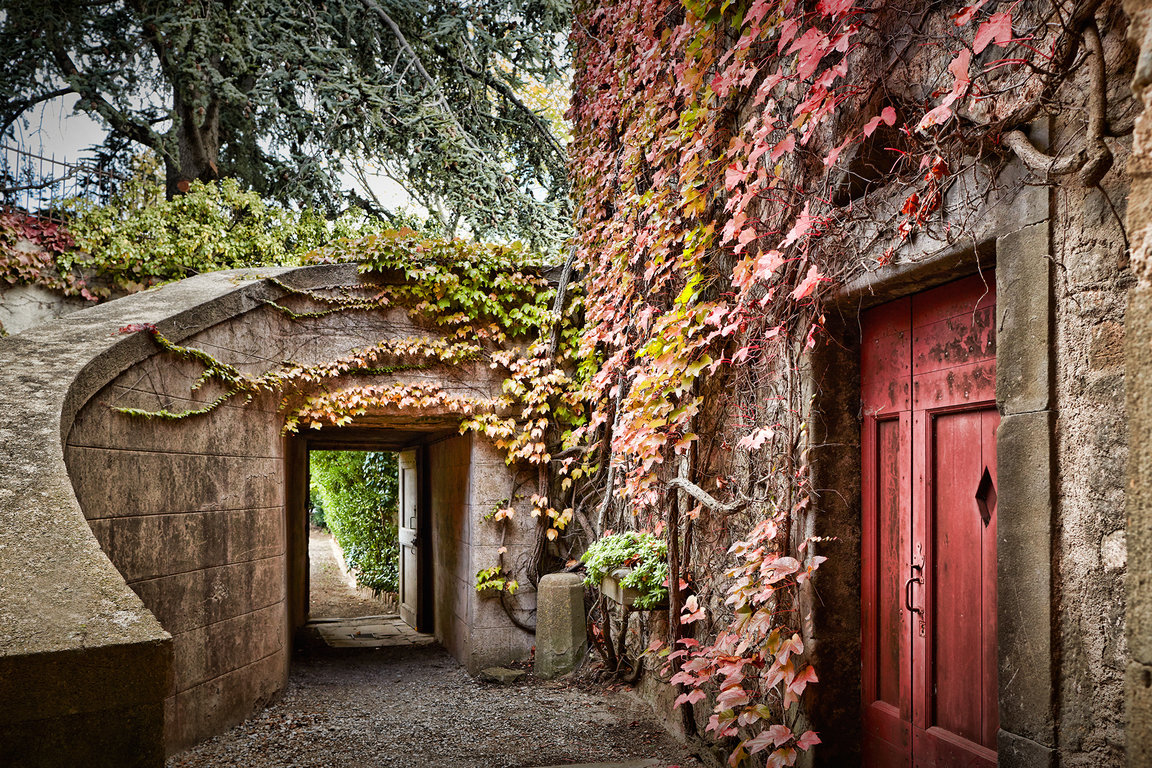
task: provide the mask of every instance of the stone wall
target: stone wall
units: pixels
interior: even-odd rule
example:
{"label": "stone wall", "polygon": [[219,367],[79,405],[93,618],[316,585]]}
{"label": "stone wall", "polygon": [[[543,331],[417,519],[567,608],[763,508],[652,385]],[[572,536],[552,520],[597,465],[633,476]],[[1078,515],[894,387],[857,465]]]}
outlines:
{"label": "stone wall", "polygon": [[[1135,69],[1138,98],[1152,81],[1152,43],[1144,42],[1141,58],[1125,43],[1128,21],[1115,4],[1105,4],[1098,13],[1109,72],[1109,145],[1117,164],[1098,187],[1086,188],[1072,175],[1044,183],[1014,160],[955,180],[940,209],[944,227],[915,233],[890,261],[840,286],[827,313],[828,345],[819,343],[806,362],[800,409],[810,430],[806,447],[817,504],[794,519],[793,537],[826,536],[818,551],[828,556],[802,600],[805,641],[822,680],[805,694],[805,712],[825,740],[812,759],[819,765],[847,765],[859,760],[860,708],[860,488],[859,315],[867,308],[987,269],[997,285],[997,401],[1003,419],[999,430],[998,649],[1000,664],[999,764],[1006,766],[1145,766],[1152,757],[1152,535],[1152,517],[1150,376],[1152,311],[1148,249],[1152,188],[1140,190],[1151,164],[1139,151],[1148,126],[1137,123],[1135,159],[1129,130],[1141,108],[1127,86]],[[1073,151],[1083,139],[1084,114],[1070,113],[1031,126],[1031,138],[1039,147]],[[711,423],[732,444],[740,436],[731,414],[717,414]],[[1152,11],[1141,10],[1133,40],[1152,40]],[[784,422],[788,414],[764,409],[756,423]],[[1069,88],[1085,90],[1087,73],[1080,67]],[[713,596],[726,584],[720,577],[705,581]],[[695,536],[709,536],[703,512]],[[649,683],[649,697],[668,696]],[[1130,14],[1147,4],[1131,2]],[[1127,674],[1128,713],[1123,709]],[[714,596],[712,611],[724,615]],[[786,369],[775,381],[796,374]],[[713,574],[724,569],[712,559]]]}
{"label": "stone wall", "polygon": [[[1129,650],[1124,635],[1125,596],[1124,587],[1128,566],[1124,514],[1129,437],[1125,390],[1124,345],[1128,290],[1132,282],[1123,227],[1129,184],[1127,174],[1114,172],[1104,178],[1101,188],[1086,189],[1073,183],[1056,186],[1052,193],[1050,290],[1052,313],[1051,355],[1054,434],[1053,614],[1056,622],[1052,653],[1058,660],[1056,741],[1061,767],[1082,768],[1124,763],[1123,677]],[[1129,140],[1111,142],[1118,169],[1127,166]],[[1128,72],[1122,50],[1110,49],[1111,71]],[[1119,128],[1132,120],[1119,108],[1111,121]],[[1056,137],[1076,131],[1076,125],[1057,125]],[[1122,107],[1126,100],[1114,94],[1111,102]],[[1115,80],[1115,86],[1126,85],[1127,76]]]}
{"label": "stone wall", "polygon": [[468,502],[470,437],[456,436],[433,444],[427,447],[432,531],[431,542],[433,548],[434,630],[437,640],[458,659],[465,656],[467,645],[467,621],[474,588],[474,572],[470,572],[471,560],[471,520],[468,514]]}
{"label": "stone wall", "polygon": [[[67,438],[65,457],[76,494],[99,543],[133,590],[173,637],[174,679],[165,707],[165,739],[169,752],[179,751],[234,723],[281,689],[286,680],[291,649],[286,603],[285,477],[280,424],[273,397],[265,397],[244,407],[224,406],[202,417],[177,422],[133,419],[112,411],[112,407],[182,410],[201,406],[214,393],[189,391],[199,372],[197,366],[158,355],[135,364],[105,387],[81,410]],[[263,335],[253,317],[244,316],[201,332],[186,342],[215,354],[234,357],[237,339],[225,339],[234,325],[245,324],[255,340]]]}
{"label": "stone wall", "polygon": [[[520,582],[516,594],[506,598],[507,610],[496,596],[478,594],[474,588],[470,590],[468,625],[470,650],[465,665],[474,672],[513,659],[527,659],[534,643],[533,635],[513,625],[506,610],[513,611],[523,623],[534,624],[535,590],[525,576],[525,567],[535,543],[536,521],[531,516],[528,498],[536,490],[534,469],[515,477],[508,470],[503,453],[486,440],[473,438],[471,442],[467,515],[471,522],[470,576],[474,578],[479,570],[494,567],[502,558],[505,568]],[[485,520],[503,502],[514,497],[515,518],[505,524]]]}
{"label": "stone wall", "polygon": [[[515,488],[501,454],[487,442],[469,435],[436,442],[428,448],[432,507],[435,592],[435,631],[437,639],[473,673],[487,667],[529,657],[534,636],[512,625],[497,596],[476,593],[476,572],[495,566],[501,559],[500,547],[506,547],[505,564],[525,556],[532,546],[531,527],[524,524],[530,513],[522,501],[515,503],[517,514],[504,533],[500,523],[485,520],[503,499],[511,498]],[[536,604],[531,587],[521,575],[516,597],[509,599],[510,607]]]}
{"label": "stone wall", "polygon": [[67,297],[39,286],[31,285],[20,285],[0,288],[0,336],[16,334],[36,325],[62,317],[72,312],[92,306],[91,302],[78,297]]}
{"label": "stone wall", "polygon": [[1152,347],[1152,117],[1148,108],[1152,103],[1152,2],[1146,0],[1125,0],[1124,7],[1130,19],[1129,39],[1139,55],[1131,85],[1139,105],[1143,109],[1135,126],[1132,153],[1127,170],[1133,182],[1127,201],[1127,222],[1133,278],[1125,322],[1125,387],[1130,445],[1127,476],[1125,543],[1129,570],[1125,588],[1125,635],[1128,645],[1125,674],[1125,689],[1127,765],[1133,768],[1152,764],[1152,471]]}

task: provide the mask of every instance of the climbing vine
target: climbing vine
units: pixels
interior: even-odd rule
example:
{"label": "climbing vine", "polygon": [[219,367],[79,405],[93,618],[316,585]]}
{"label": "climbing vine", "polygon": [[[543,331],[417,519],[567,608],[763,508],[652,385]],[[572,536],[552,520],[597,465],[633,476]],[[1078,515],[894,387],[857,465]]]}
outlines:
{"label": "climbing vine", "polygon": [[104,205],[81,199],[66,201],[57,212],[67,223],[13,211],[0,215],[0,278],[10,285],[37,285],[67,296],[79,296],[94,302],[208,271],[244,267],[300,264],[304,256],[324,242],[376,232],[380,224],[351,214],[329,221],[311,209],[291,210],[264,200],[256,192],[241,189],[233,178],[211,183],[193,182],[186,193],[169,200],[164,198],[162,180],[157,180],[155,159],[147,155],[136,158],[136,172]]}
{"label": "climbing vine", "polygon": [[[1101,3],[978,2],[954,7],[896,2],[762,0],[578,2],[572,45],[577,61],[570,120],[576,128],[570,161],[579,210],[575,262],[584,273],[586,316],[580,354],[595,366],[584,382],[589,418],[570,433],[568,445],[586,447],[576,469],[594,474],[597,529],[643,528],[664,535],[668,543],[673,631],[649,650],[663,655],[690,733],[696,728],[695,704],[709,703],[706,730],[723,744],[730,764],[791,765],[818,741],[799,703],[818,676],[800,605],[813,575],[835,544],[810,535],[799,522],[821,501],[809,478],[811,387],[804,375],[807,356],[827,342],[825,299],[838,287],[872,269],[971,238],[977,223],[967,220],[998,188],[1001,168],[1015,155],[1041,184],[1063,173],[1095,186],[1111,166],[1102,80],[1104,58],[1095,14]],[[1046,155],[1024,133],[1027,122],[1068,105],[1086,113],[1083,129]]]}
{"label": "climbing vine", "polygon": [[[513,489],[489,519],[505,528],[517,513],[513,500],[529,496],[537,537],[527,576],[533,583],[548,566],[570,561],[604,535],[640,532],[662,541],[671,630],[650,644],[693,736],[699,726],[724,748],[729,764],[792,765],[821,740],[808,722],[803,699],[820,677],[806,605],[814,576],[837,546],[806,523],[822,499],[810,476],[813,407],[809,357],[829,342],[827,298],[839,287],[873,269],[973,238],[972,213],[1004,183],[1001,171],[1013,156],[1031,171],[1030,184],[1073,173],[1083,185],[1097,185],[1111,166],[1101,35],[1094,3],[1045,4],[981,0],[970,6],[843,0],[627,0],[578,4],[571,48],[576,52],[571,167],[579,214],[568,265],[550,281],[540,260],[518,246],[434,240],[407,229],[336,242],[313,252],[311,262],[358,261],[362,280],[357,288],[303,291],[281,284],[284,297],[268,304],[297,323],[339,312],[402,311],[435,327],[442,338],[390,339],[331,363],[283,366],[253,377],[151,331],[163,350],[198,362],[225,393],[197,412],[134,414],[181,419],[230,399],[276,393],[289,431],[347,423],[384,408],[433,408],[458,414],[461,426],[493,440],[510,462],[536,471],[535,492]],[[501,392],[472,395],[395,376],[422,366],[483,366],[503,371]],[[1028,122],[1069,102],[1080,98],[1084,126],[1061,145],[1042,151],[1025,133]],[[519,585],[501,550],[499,562],[478,572],[478,587],[503,599]]]}
{"label": "climbing vine", "polygon": [[[582,421],[584,408],[578,383],[581,369],[576,360],[577,328],[573,321],[580,309],[579,291],[565,290],[561,297],[543,273],[542,259],[518,244],[496,245],[427,238],[407,228],[354,239],[340,239],[309,254],[309,263],[358,262],[359,284],[323,290],[302,290],[271,277],[267,280],[284,294],[266,305],[296,322],[305,323],[339,312],[406,312],[415,327],[433,325],[435,335],[388,338],[334,360],[303,364],[287,361],[258,374],[248,374],[198,348],[174,343],[152,325],[128,325],[121,332],[148,332],[163,353],[198,364],[202,372],[191,385],[194,392],[212,386],[214,395],[202,405],[182,411],[118,408],[121,413],[132,417],[177,420],[204,415],[231,401],[243,403],[266,393],[277,397],[287,432],[348,424],[360,416],[393,408],[415,411],[433,409],[458,415],[462,432],[473,431],[489,439],[506,454],[508,463],[538,468],[538,481],[530,509],[539,541],[528,576],[534,580],[540,576],[545,542],[556,541],[573,520],[573,509],[549,503],[550,466],[573,459],[554,456],[559,434]],[[465,370],[479,365],[503,371],[504,378],[499,392],[454,388],[402,375],[431,368]],[[505,566],[502,560],[477,574],[478,590],[515,593],[518,582]],[[512,498],[490,517],[495,525],[506,525],[515,513]]]}

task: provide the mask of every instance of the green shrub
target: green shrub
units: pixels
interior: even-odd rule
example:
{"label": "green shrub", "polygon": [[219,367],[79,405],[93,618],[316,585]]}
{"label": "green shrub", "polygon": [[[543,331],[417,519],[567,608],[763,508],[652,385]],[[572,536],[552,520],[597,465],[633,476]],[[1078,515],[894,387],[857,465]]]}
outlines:
{"label": "green shrub", "polygon": [[398,473],[396,455],[391,453],[347,451],[311,451],[310,456],[310,495],[319,501],[312,507],[321,511],[324,523],[331,531],[342,549],[349,569],[354,573],[359,584],[377,593],[398,591],[398,567],[399,551],[397,521],[398,493]]}
{"label": "green shrub", "polygon": [[309,523],[314,526],[321,528],[328,528],[324,516],[323,503],[321,499],[317,488],[313,485],[310,489],[309,502]]}
{"label": "green shrub", "polygon": [[668,589],[666,585],[668,576],[666,543],[650,533],[630,531],[605,536],[592,543],[581,559],[586,565],[587,576],[584,583],[599,587],[604,577],[619,568],[630,568],[631,572],[620,582],[622,586],[636,589],[639,594],[635,602],[637,608],[653,608],[668,598]]}
{"label": "green shrub", "polygon": [[63,273],[74,268],[98,275],[117,289],[129,291],[207,271],[243,267],[297,264],[305,253],[340,235],[356,232],[350,222],[330,223],[311,211],[296,212],[264,201],[256,192],[242,190],[233,178],[214,183],[193,182],[188,192],[169,200],[147,196],[140,202],[96,205],[81,201],[74,204],[68,227],[79,248],[56,257]]}

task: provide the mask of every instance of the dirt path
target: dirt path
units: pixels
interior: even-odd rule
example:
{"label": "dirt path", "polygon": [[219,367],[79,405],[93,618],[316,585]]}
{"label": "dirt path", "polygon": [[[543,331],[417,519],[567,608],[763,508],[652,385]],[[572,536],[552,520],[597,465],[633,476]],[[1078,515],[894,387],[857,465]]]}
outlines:
{"label": "dirt path", "polygon": [[310,582],[309,596],[310,604],[310,618],[341,618],[396,613],[395,603],[388,599],[374,597],[370,590],[350,586],[340,568],[333,550],[333,539],[330,533],[321,529],[311,528],[309,538]]}
{"label": "dirt path", "polygon": [[596,694],[530,678],[504,687],[472,679],[440,646],[421,648],[327,649],[296,660],[286,693],[278,703],[232,730],[168,761],[167,768],[221,768],[228,765],[249,768],[375,768],[517,768],[658,758],[660,766],[698,767],[643,706],[621,693]]}

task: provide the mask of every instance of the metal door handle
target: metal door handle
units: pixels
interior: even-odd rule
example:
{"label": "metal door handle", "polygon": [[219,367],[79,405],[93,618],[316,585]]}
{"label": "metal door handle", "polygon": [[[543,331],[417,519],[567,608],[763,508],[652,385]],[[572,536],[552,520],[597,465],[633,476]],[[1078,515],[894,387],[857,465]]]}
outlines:
{"label": "metal door handle", "polygon": [[907,579],[904,586],[905,606],[908,611],[922,614],[922,610],[913,606],[912,601],[912,592],[911,587],[913,583],[923,583],[916,573],[922,570],[922,566],[912,564],[911,569],[914,574]]}

